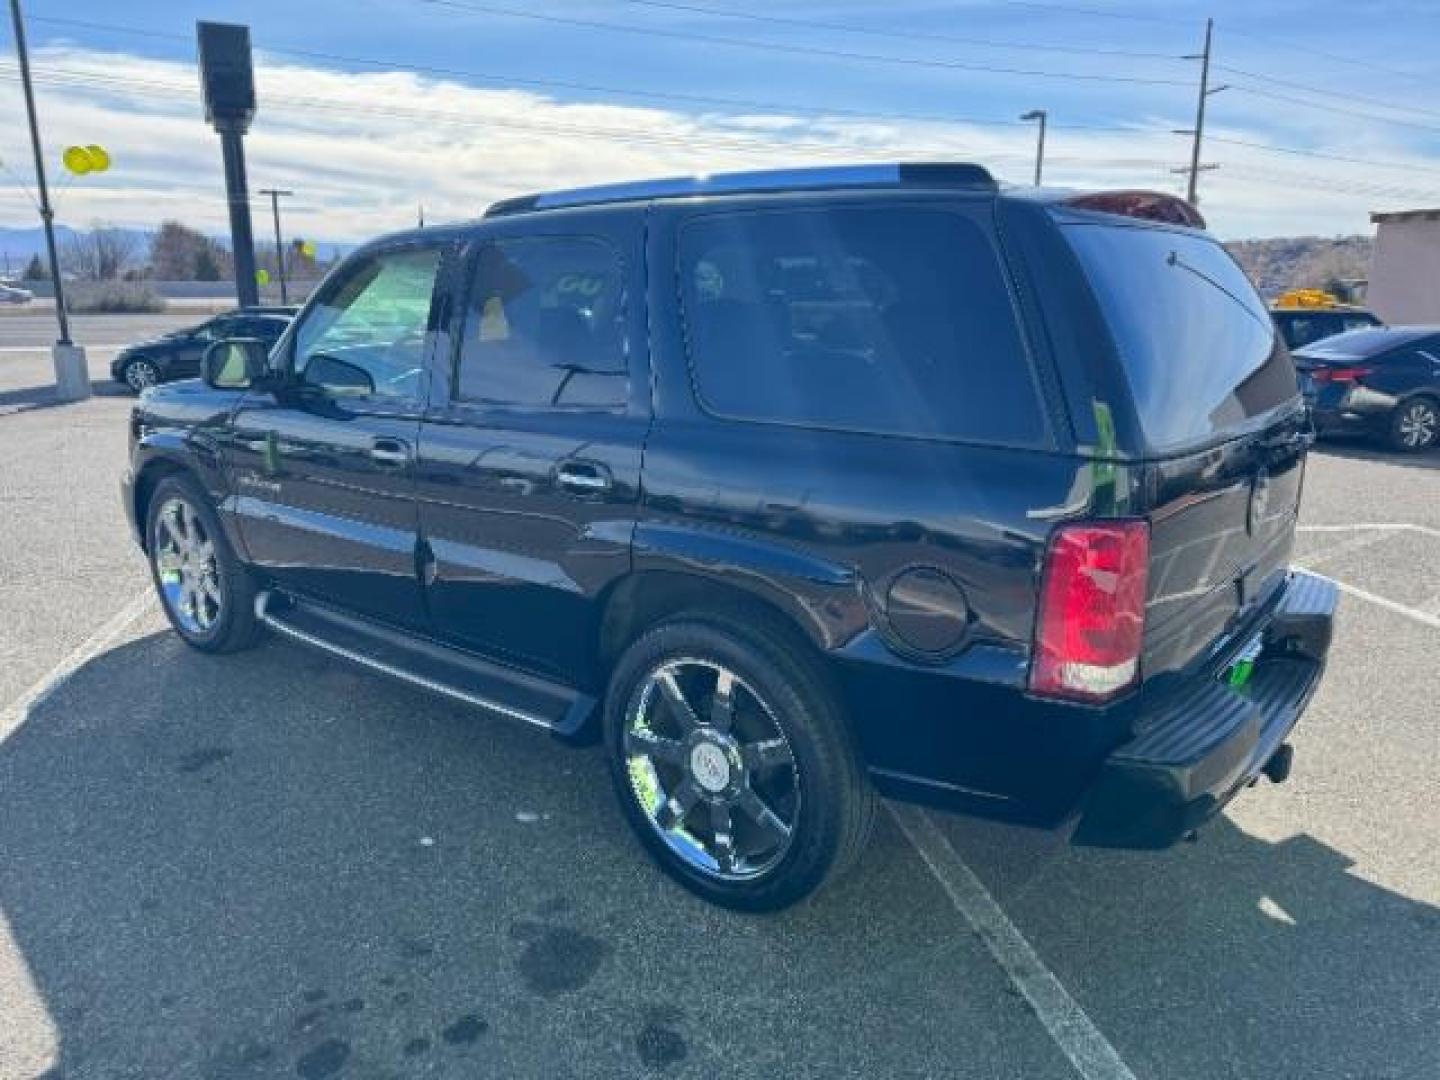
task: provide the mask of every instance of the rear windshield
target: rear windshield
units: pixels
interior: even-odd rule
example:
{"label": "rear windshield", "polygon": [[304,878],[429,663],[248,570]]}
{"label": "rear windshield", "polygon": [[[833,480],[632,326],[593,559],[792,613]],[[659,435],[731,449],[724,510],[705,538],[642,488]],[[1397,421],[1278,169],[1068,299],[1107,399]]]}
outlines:
{"label": "rear windshield", "polygon": [[696,388],[709,411],[736,419],[864,432],[1031,446],[1046,439],[1044,416],[999,258],[985,231],[964,215],[935,208],[851,208],[746,211],[695,217],[680,230],[680,290]]}
{"label": "rear windshield", "polygon": [[1241,269],[1216,241],[1204,236],[1139,226],[1071,223],[1062,230],[1081,261],[1113,335],[1146,442],[1153,451],[1169,451],[1216,439],[1296,397],[1298,391],[1295,370],[1275,331],[1270,314]]}

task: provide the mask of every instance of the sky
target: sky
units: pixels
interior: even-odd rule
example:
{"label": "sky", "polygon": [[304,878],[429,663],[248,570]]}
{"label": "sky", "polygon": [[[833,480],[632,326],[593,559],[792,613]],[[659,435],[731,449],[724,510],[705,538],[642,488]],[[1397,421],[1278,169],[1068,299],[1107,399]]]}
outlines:
{"label": "sky", "polygon": [[[1086,0],[1078,4],[983,0],[547,0],[205,0],[24,0],[40,114],[59,221],[82,229],[98,222],[150,230],[167,217],[222,235],[227,226],[218,138],[202,119],[193,27],[198,18],[249,24],[255,52],[258,110],[246,142],[251,188],[292,188],[283,206],[287,234],[348,243],[416,223],[475,217],[494,199],[538,190],[644,177],[837,162],[936,159],[980,161],[1006,183],[1030,183],[1037,132],[1020,114],[1047,109],[1046,183],[1077,188],[1144,188],[1181,193],[1195,111],[1202,45],[1206,16],[1215,18],[1212,85],[1227,87],[1209,96],[1199,202],[1213,230],[1225,238],[1369,233],[1369,211],[1440,206],[1440,8],[1434,0],[1170,0]],[[0,39],[0,226],[34,226],[33,171],[8,18]],[[104,144],[114,164],[103,176],[69,177],[59,162],[65,145]],[[256,236],[268,237],[269,205],[256,202]]]}

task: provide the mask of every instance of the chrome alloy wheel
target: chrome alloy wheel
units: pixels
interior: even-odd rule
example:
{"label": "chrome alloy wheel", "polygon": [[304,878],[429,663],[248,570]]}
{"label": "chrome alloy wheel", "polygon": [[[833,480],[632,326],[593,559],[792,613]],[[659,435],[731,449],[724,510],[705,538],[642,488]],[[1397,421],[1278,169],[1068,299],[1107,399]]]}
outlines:
{"label": "chrome alloy wheel", "polygon": [[209,633],[221,616],[222,604],[213,538],[207,534],[204,523],[189,502],[180,498],[171,498],[161,507],[156,522],[153,555],[157,576],[165,603],[175,618],[187,631],[198,634]]}
{"label": "chrome alloy wheel", "polygon": [[141,358],[127,362],[123,370],[124,379],[128,386],[138,394],[144,390],[158,384],[160,380],[158,369],[151,361]]}
{"label": "chrome alloy wheel", "polygon": [[1397,429],[1400,439],[1406,447],[1417,449],[1431,445],[1435,441],[1440,422],[1440,417],[1433,406],[1426,401],[1421,400],[1409,403],[1404,407],[1398,420]]}
{"label": "chrome alloy wheel", "polygon": [[632,694],[624,719],[623,750],[633,797],[667,846],[689,866],[719,880],[740,881],[758,877],[778,864],[788,852],[800,809],[798,770],[793,750],[767,704],[731,670],[713,661],[685,658],[666,661],[652,669]]}

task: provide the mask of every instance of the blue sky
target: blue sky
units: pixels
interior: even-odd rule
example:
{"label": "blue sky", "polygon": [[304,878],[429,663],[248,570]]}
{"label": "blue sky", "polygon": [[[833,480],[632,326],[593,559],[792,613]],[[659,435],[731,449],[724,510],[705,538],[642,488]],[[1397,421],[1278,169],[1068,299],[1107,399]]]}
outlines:
{"label": "blue sky", "polygon": [[[369,0],[294,2],[27,0],[30,34],[51,158],[68,142],[103,142],[116,160],[111,174],[67,182],[60,194],[61,217],[79,226],[97,220],[152,227],[162,215],[222,228],[217,142],[199,120],[192,39],[197,17],[251,25],[261,103],[250,141],[252,184],[293,186],[296,227],[317,236],[348,240],[411,223],[422,201],[432,219],[473,215],[490,199],[538,187],[724,168],[917,155],[973,158],[1015,183],[1028,181],[1034,133],[1016,117],[1032,107],[1051,112],[1046,180],[1066,185],[1180,189],[1189,145],[1170,129],[1193,123],[1198,65],[1177,57],[1199,50],[1206,14],[1216,19],[1214,80],[1231,86],[1212,98],[1206,162],[1221,166],[1201,177],[1202,208],[1222,236],[1368,232],[1367,211],[1440,203],[1440,3],[1269,0],[1153,3],[1089,0],[1084,3],[845,1],[782,4],[757,0]],[[30,174],[22,124],[0,127],[0,225],[29,225],[34,215],[17,182]],[[0,115],[21,115],[7,22],[0,44]]]}

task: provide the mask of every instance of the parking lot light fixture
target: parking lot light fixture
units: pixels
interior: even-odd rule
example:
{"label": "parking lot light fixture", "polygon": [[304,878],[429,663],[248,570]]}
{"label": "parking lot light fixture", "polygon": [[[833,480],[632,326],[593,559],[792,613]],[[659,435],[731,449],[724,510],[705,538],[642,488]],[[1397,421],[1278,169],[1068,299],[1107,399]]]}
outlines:
{"label": "parking lot light fixture", "polygon": [[70,337],[63,285],[53,227],[53,211],[49,198],[41,139],[30,71],[23,17],[19,0],[9,0],[35,164],[40,213],[44,228],[58,328],[58,338],[52,349],[57,397],[65,401],[89,398],[91,391],[85,351],[73,343]]}

